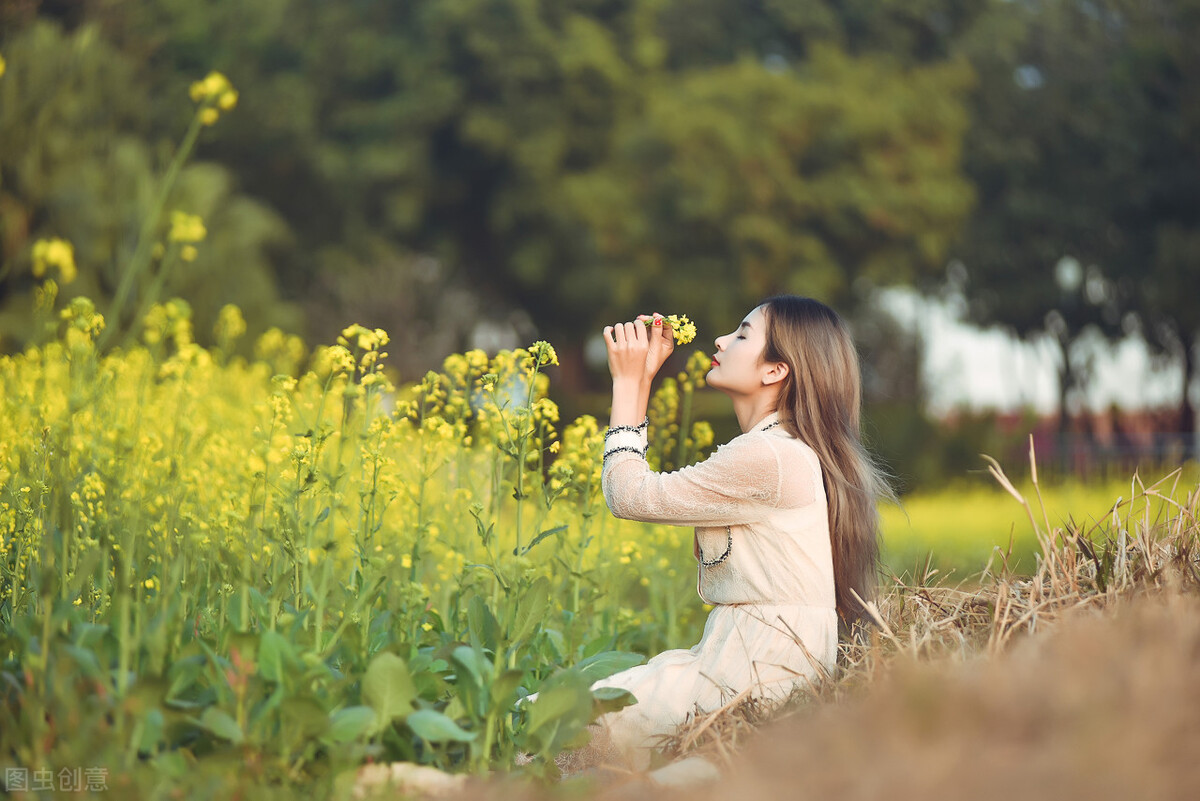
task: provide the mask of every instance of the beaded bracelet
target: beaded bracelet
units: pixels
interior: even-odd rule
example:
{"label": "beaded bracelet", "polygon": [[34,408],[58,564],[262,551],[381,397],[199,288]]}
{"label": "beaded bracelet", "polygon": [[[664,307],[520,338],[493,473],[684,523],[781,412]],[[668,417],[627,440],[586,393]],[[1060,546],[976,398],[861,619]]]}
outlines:
{"label": "beaded bracelet", "polygon": [[609,426],[605,434],[606,437],[619,432],[626,431],[636,433],[640,433],[648,427],[648,418],[645,418],[638,426],[623,425]]}
{"label": "beaded bracelet", "polygon": [[638,455],[644,457],[644,453],[641,449],[631,446],[621,446],[619,447],[615,447],[604,452],[602,460],[606,459],[610,456],[620,452],[630,452]]}

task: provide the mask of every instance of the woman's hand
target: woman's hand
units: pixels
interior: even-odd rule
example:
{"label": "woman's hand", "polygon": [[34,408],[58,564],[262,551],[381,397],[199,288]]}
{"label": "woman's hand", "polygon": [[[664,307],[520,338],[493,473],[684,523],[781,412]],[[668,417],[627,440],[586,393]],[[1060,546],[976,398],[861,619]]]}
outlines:
{"label": "woman's hand", "polygon": [[661,314],[655,313],[652,318],[645,315],[639,315],[638,320],[644,323],[648,320],[652,321],[647,329],[649,341],[646,366],[648,379],[652,379],[673,352],[675,345],[674,336],[669,324]]}
{"label": "woman's hand", "polygon": [[649,337],[645,324],[639,321],[633,321],[604,327],[603,333],[608,355],[609,368],[615,384],[626,383],[640,385],[646,380],[647,358],[650,348]]}
{"label": "woman's hand", "polygon": [[640,314],[636,321],[607,326],[604,330],[604,337],[608,353],[609,368],[615,382],[627,381],[648,385],[674,350],[674,340],[669,326],[660,314],[655,313],[652,317]]}

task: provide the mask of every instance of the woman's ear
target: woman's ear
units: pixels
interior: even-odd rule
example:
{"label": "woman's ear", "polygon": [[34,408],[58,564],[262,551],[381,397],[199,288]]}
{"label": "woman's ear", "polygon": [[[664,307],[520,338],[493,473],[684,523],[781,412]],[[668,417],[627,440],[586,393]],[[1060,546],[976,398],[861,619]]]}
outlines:
{"label": "woman's ear", "polygon": [[784,362],[771,362],[766,365],[766,370],[763,374],[762,380],[764,385],[768,385],[780,383],[789,375],[790,371],[789,366]]}

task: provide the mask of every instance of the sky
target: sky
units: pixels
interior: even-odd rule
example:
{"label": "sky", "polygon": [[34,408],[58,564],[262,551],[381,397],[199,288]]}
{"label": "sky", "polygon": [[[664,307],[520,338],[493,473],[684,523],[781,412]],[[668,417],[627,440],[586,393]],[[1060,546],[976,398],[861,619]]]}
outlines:
{"label": "sky", "polygon": [[[929,395],[930,413],[939,414],[958,408],[1012,410],[1031,407],[1046,414],[1057,412],[1057,347],[1047,341],[1030,344],[1018,342],[999,328],[985,330],[964,324],[947,305],[922,298],[912,290],[888,290],[882,302],[903,322],[920,325],[925,341],[923,376]],[[1098,337],[1085,339],[1080,346],[1095,359],[1095,379],[1086,402],[1091,409],[1104,409],[1114,402],[1125,409],[1179,405],[1182,380],[1178,365],[1154,366],[1143,340],[1130,338],[1110,347]]]}

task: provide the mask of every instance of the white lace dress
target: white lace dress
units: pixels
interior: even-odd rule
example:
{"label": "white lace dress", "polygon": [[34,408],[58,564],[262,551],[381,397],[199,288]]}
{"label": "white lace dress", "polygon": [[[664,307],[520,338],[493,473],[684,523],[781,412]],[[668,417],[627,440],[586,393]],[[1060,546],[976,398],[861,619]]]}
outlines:
{"label": "white lace dress", "polygon": [[670,473],[651,472],[644,458],[645,434],[627,431],[610,434],[605,449],[630,448],[607,457],[603,472],[603,490],[612,513],[622,518],[695,527],[694,553],[699,563],[698,592],[702,600],[713,605],[700,642],[692,648],[663,652],[643,664],[594,684],[628,689],[639,702],[598,720],[597,752],[624,762],[627,767],[644,769],[656,744],[694,714],[714,711],[745,691],[757,699],[780,700],[834,667],[837,647],[837,623],[827,505],[819,460],[812,449],[786,432],[774,414],[720,448],[705,461]]}

